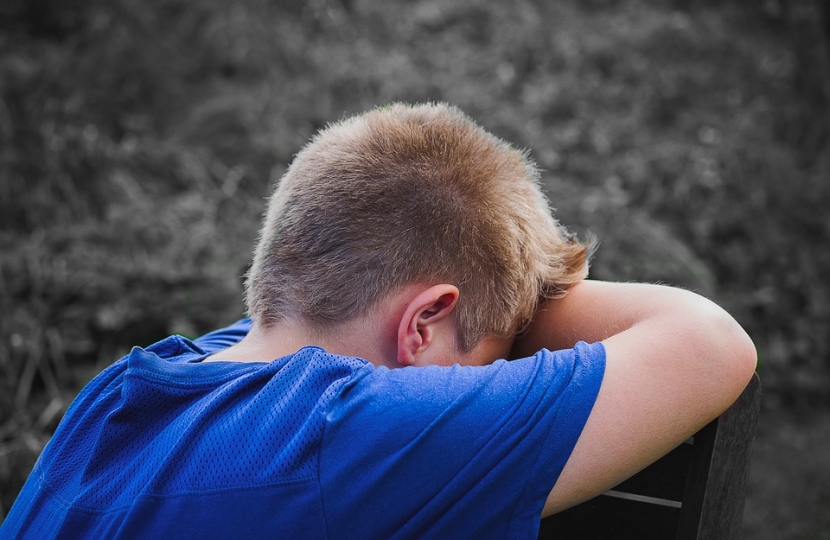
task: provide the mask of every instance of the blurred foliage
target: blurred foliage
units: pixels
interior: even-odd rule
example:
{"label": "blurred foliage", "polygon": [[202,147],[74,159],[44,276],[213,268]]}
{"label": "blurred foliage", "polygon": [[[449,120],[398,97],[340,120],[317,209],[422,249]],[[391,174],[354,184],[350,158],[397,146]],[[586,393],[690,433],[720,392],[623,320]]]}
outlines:
{"label": "blurred foliage", "polygon": [[826,512],[830,504],[830,454],[826,450],[830,445],[830,411],[824,410],[807,415],[782,409],[776,411],[768,410],[761,416],[757,438],[752,457],[753,465],[748,481],[749,496],[746,504],[742,539],[830,540],[830,513]]}
{"label": "blurred foliage", "polygon": [[0,512],[8,508],[44,442],[79,386],[133,345],[146,345],[173,332],[195,335],[242,316],[241,283],[268,190],[313,131],[340,117],[395,100],[454,102],[495,133],[530,149],[544,171],[545,185],[562,221],[580,231],[592,230],[602,240],[592,274],[604,279],[661,281],[697,289],[727,306],[749,330],[759,346],[767,404],[802,408],[830,402],[830,281],[830,223],[825,216],[830,199],[830,3],[821,0],[711,1],[424,1],[312,0],[308,2],[142,0],[5,0],[0,6],[0,421]]}

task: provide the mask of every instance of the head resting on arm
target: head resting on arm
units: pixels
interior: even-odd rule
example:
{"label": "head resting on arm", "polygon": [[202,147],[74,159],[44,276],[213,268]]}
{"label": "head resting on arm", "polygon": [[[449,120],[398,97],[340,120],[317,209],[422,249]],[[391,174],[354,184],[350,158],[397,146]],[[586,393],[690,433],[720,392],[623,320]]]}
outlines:
{"label": "head resting on arm", "polygon": [[410,284],[451,284],[460,291],[451,305],[459,348],[466,352],[487,336],[504,337],[513,335],[530,320],[541,297],[559,297],[587,274],[588,247],[571,239],[554,219],[539,186],[539,173],[527,155],[484,130],[458,109],[444,104],[409,105],[393,104],[335,123],[322,130],[299,152],[271,196],[246,283],[247,307],[256,324],[266,328],[287,320],[299,320],[323,333],[336,330],[341,324],[366,315],[391,294]]}

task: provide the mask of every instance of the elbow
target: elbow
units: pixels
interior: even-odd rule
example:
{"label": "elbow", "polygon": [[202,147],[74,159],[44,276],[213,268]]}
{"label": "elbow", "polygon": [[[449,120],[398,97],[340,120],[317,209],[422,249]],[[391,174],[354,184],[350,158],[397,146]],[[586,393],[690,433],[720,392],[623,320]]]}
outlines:
{"label": "elbow", "polygon": [[751,338],[739,323],[721,307],[701,297],[697,297],[695,302],[686,305],[683,315],[674,320],[675,328],[685,359],[689,362],[687,376],[689,381],[697,381],[701,384],[695,391],[699,398],[707,401],[713,417],[719,415],[739,397],[751,379],[757,366],[757,351]]}
{"label": "elbow", "polygon": [[736,379],[740,384],[740,392],[747,385],[757,369],[758,357],[757,350],[752,340],[746,331],[736,322],[733,323],[737,327],[734,331],[735,335],[733,339],[735,352],[734,365]]}
{"label": "elbow", "polygon": [[757,350],[750,336],[736,320],[724,311],[713,322],[713,331],[720,337],[716,340],[718,352],[717,356],[722,360],[717,363],[720,372],[719,377],[724,384],[725,396],[728,400],[727,407],[738,398],[751,379],[757,367]]}

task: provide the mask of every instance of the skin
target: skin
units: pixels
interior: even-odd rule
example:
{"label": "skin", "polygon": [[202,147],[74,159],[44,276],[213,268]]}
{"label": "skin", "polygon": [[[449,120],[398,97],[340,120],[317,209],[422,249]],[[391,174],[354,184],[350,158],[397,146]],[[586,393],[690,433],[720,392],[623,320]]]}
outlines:
{"label": "skin", "polygon": [[545,504],[542,516],[547,516],[595,496],[647,466],[699,430],[733,403],[753,374],[757,356],[751,340],[735,320],[715,304],[691,292],[663,286],[586,281],[574,286],[564,298],[542,302],[528,330],[517,338],[486,338],[468,352],[459,351],[453,311],[460,293],[452,284],[413,284],[400,289],[366,317],[350,321],[323,335],[298,321],[288,321],[266,329],[256,325],[241,343],[214,355],[207,360],[266,361],[292,353],[305,345],[317,345],[332,353],[362,357],[375,364],[393,367],[435,365],[485,365],[499,358],[529,356],[542,348],[553,350],[572,347],[577,341],[603,342],[606,350],[606,370],[597,400],[573,452]]}
{"label": "skin", "polygon": [[413,284],[404,287],[388,298],[367,316],[341,324],[333,331],[322,333],[308,325],[296,320],[289,320],[268,328],[255,323],[248,335],[236,345],[208,357],[207,361],[269,362],[276,358],[293,353],[305,346],[316,345],[331,353],[363,358],[378,366],[384,365],[390,368],[432,365],[484,365],[508,356],[514,341],[514,336],[504,338],[486,337],[469,351],[463,351],[458,347],[456,323],[452,314],[459,297],[458,287],[448,284],[429,285]]}
{"label": "skin", "polygon": [[747,334],[731,316],[709,300],[688,291],[655,285],[609,283],[586,281],[573,288],[564,299],[543,303],[530,329],[516,344],[515,354],[524,355],[543,347],[558,349],[572,346],[576,341],[602,341],[606,350],[606,373],[592,412],[569,460],[546,502],[543,517],[599,494],[640,470],[671,450],[723,412],[736,400],[754,372],[757,358],[755,347]]}

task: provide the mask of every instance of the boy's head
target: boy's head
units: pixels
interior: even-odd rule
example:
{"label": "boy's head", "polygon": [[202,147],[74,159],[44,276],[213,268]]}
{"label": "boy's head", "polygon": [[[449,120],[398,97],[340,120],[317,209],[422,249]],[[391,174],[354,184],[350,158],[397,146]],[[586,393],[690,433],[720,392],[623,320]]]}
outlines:
{"label": "boy's head", "polygon": [[453,311],[461,350],[469,350],[485,336],[505,337],[514,334],[531,319],[540,297],[558,297],[587,274],[587,247],[567,237],[553,218],[538,184],[540,174],[526,155],[481,128],[456,108],[440,104],[412,106],[397,104],[338,122],[321,131],[300,151],[272,195],[246,284],[250,317],[265,327],[296,317],[323,332],[368,313],[391,293],[408,284],[450,283],[458,287],[460,295]]}

